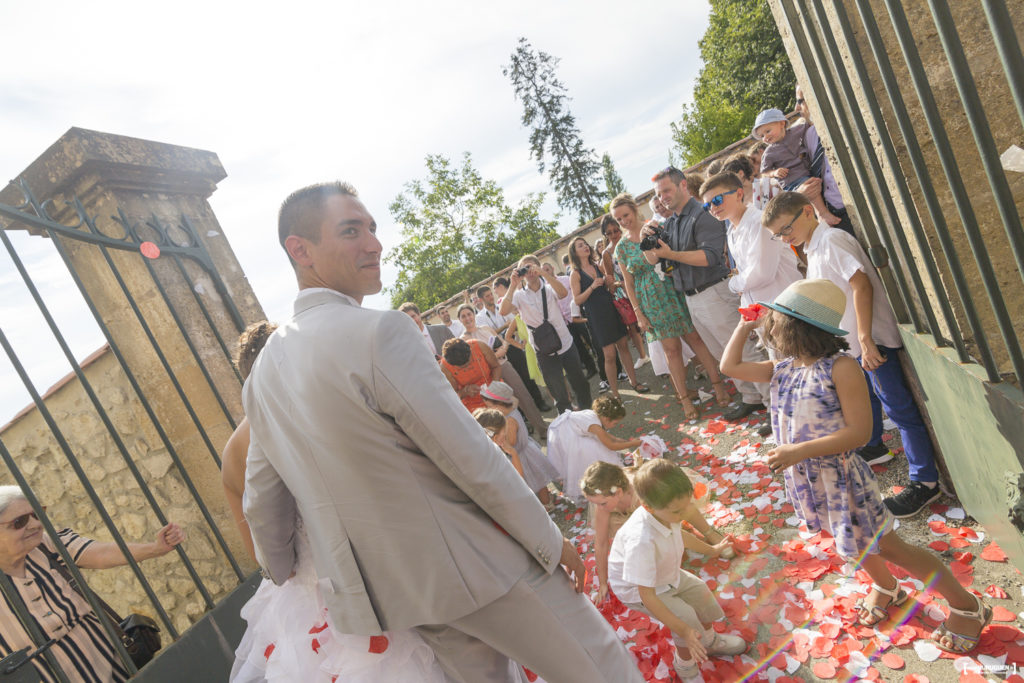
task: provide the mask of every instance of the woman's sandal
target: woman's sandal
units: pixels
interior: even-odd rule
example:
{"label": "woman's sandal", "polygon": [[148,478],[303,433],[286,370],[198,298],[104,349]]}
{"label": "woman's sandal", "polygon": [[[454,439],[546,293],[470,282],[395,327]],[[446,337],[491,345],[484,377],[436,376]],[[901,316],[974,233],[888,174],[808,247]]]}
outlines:
{"label": "woman's sandal", "polygon": [[631,385],[634,391],[639,394],[645,394],[650,392],[650,388],[645,384],[641,382]]}
{"label": "woman's sandal", "polygon": [[865,614],[859,615],[857,621],[861,626],[872,627],[880,623],[888,618],[888,607],[900,607],[909,597],[897,581],[896,586],[890,591],[872,582],[871,588],[881,594],[889,596],[889,602],[885,605],[876,605],[868,608],[863,599],[857,601],[855,609]]}
{"label": "woman's sandal", "polygon": [[[979,596],[974,596],[978,606],[975,611],[961,610],[950,607],[950,612],[962,617],[976,620],[981,625],[976,636],[968,636],[950,631],[943,623],[932,633],[932,640],[939,649],[945,652],[957,655],[964,655],[970,652],[976,647],[985,628],[991,623],[993,616],[992,609],[983,603]],[[944,647],[939,641],[946,636],[950,639],[951,647]]]}
{"label": "woman's sandal", "polygon": [[[713,527],[709,529],[709,533],[717,535],[717,541],[713,541],[708,534],[703,534],[705,542],[712,546],[722,542],[725,538],[725,535]],[[719,553],[719,557],[728,560],[735,558],[735,550],[730,546],[724,549]]]}
{"label": "woman's sandal", "polygon": [[699,419],[700,413],[697,406],[698,404],[699,398],[688,395],[684,398],[676,394],[676,399],[680,404],[683,409],[684,417],[689,420]]}
{"label": "woman's sandal", "polygon": [[720,380],[716,382],[712,382],[712,385],[715,395],[716,402],[718,406],[724,408],[728,406],[732,400],[725,386],[724,380]]}

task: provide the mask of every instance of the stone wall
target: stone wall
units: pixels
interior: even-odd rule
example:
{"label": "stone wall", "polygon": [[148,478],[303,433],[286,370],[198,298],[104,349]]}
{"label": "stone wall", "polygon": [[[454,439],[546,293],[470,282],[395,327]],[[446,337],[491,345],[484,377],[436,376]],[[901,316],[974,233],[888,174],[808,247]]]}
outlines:
{"label": "stone wall", "polygon": [[[188,539],[183,546],[210,594],[217,599],[236,587],[239,581],[216,542],[181,477],[126,380],[114,356],[105,347],[82,362],[83,371],[166,517],[184,527]],[[152,541],[161,526],[77,378],[71,375],[45,393],[45,404],[117,528],[127,542]],[[2,439],[57,529],[68,526],[84,536],[108,542],[112,537],[39,411],[32,405],[0,430]],[[185,629],[206,611],[203,600],[175,552],[139,565],[179,630]],[[156,616],[138,580],[128,567],[84,572],[90,586],[122,614],[135,611]],[[224,535],[235,540],[238,535],[223,494],[205,500]],[[256,569],[254,563],[236,546],[236,558],[249,571]],[[6,469],[0,469],[0,484],[16,483]]]}

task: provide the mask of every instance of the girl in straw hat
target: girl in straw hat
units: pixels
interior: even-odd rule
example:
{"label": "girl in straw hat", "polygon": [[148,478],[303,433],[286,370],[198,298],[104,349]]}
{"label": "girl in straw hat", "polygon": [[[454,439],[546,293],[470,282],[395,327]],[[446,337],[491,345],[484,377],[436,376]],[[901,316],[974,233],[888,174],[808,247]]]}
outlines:
{"label": "girl in straw hat", "polygon": [[[847,301],[841,289],[829,280],[813,279],[794,282],[771,303],[760,302],[771,311],[756,321],[740,321],[722,356],[722,371],[741,380],[771,383],[772,426],[779,445],[767,453],[767,464],[773,471],[784,473],[787,496],[811,533],[823,530],[833,535],[837,552],[872,578],[871,592],[857,603],[857,621],[870,628],[889,618],[887,608],[902,605],[909,596],[886,566],[886,560],[905,569],[917,579],[933,586],[948,602],[951,615],[932,637],[941,650],[960,655],[975,649],[982,629],[992,620],[992,609],[962,587],[950,571],[927,549],[904,543],[894,531],[894,518],[885,505],[871,467],[853,450],[867,442],[873,426],[865,376],[856,360],[842,352],[850,347],[841,337],[848,333],[839,328]],[[764,324],[765,342],[776,350],[779,361],[745,362],[741,358],[743,342],[759,324]]]}

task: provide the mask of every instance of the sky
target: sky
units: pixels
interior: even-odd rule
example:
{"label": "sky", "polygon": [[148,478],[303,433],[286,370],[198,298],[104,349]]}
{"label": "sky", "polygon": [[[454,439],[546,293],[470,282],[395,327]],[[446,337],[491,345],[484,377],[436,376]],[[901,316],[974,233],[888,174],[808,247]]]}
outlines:
{"label": "sky", "polygon": [[[572,99],[569,104],[586,145],[611,157],[631,193],[649,190],[651,173],[667,165],[671,126],[691,97],[700,62],[697,43],[707,26],[707,2],[638,0],[627,4],[607,0],[509,3],[434,1],[239,3],[184,0],[175,3],[95,2],[0,3],[2,24],[23,28],[6,32],[0,47],[0,173],[11,180],[72,126],[214,151],[228,173],[209,201],[269,320],[287,318],[296,291],[294,277],[276,241],[276,213],[281,200],[294,189],[319,181],[341,179],[354,184],[376,221],[385,253],[401,236],[386,207],[410,180],[426,178],[424,156],[439,153],[458,161],[468,150],[478,171],[504,188],[507,202],[515,204],[529,193],[546,192],[545,217],[559,210],[547,181],[529,155],[528,132],[520,122],[522,108],[502,70],[522,35],[537,49],[561,58],[557,73]],[[0,248],[0,323],[40,392],[70,371],[4,250]],[[103,342],[47,241],[18,233],[10,235],[79,360]],[[4,355],[0,355],[0,425],[30,400]],[[366,298],[364,306],[388,308],[387,293]],[[559,220],[562,235],[578,226],[569,212]],[[384,266],[384,287],[394,282],[397,270]]]}

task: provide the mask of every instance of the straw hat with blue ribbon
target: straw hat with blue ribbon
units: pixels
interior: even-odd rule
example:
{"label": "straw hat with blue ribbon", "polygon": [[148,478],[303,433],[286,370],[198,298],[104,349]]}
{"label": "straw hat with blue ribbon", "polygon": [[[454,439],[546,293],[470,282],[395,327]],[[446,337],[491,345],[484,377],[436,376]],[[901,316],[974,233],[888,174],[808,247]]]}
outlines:
{"label": "straw hat with blue ribbon", "polygon": [[804,279],[793,283],[775,298],[774,303],[758,302],[762,305],[796,318],[837,336],[846,336],[848,332],[838,327],[842,320],[846,306],[846,296],[838,286],[829,280],[821,279]]}

